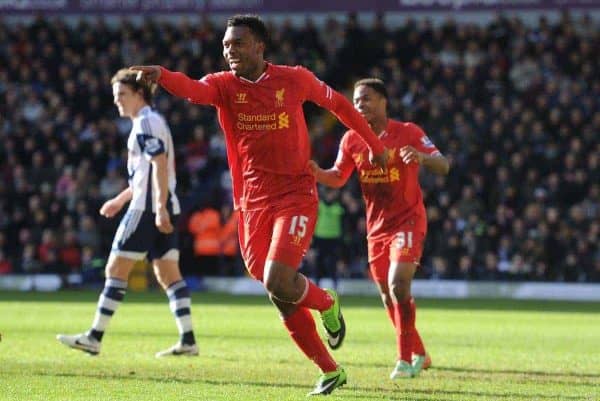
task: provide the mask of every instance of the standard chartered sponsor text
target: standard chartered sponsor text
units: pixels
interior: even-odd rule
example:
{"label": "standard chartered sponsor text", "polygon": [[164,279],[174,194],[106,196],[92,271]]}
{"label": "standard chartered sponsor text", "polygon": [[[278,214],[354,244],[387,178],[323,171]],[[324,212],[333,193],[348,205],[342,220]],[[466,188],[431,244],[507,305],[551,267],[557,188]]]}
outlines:
{"label": "standard chartered sponsor text", "polygon": [[252,114],[238,113],[238,121],[243,122],[265,122],[276,121],[276,113],[266,114]]}
{"label": "standard chartered sponsor text", "polygon": [[[254,114],[238,113],[238,120],[236,125],[237,129],[247,131],[256,131],[275,130],[283,128],[287,128],[290,126],[287,122],[287,113],[281,113],[278,115],[277,113],[263,114]],[[282,117],[285,121],[285,124],[282,124]]]}

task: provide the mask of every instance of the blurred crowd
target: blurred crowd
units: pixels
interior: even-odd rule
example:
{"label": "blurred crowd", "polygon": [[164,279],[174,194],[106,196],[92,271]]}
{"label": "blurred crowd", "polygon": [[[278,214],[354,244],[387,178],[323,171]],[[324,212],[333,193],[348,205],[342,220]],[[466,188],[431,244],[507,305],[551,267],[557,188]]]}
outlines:
{"label": "blurred crowd", "polygon": [[[557,21],[540,17],[536,23],[527,25],[517,18],[499,16],[488,25],[408,19],[400,25],[387,24],[384,15],[365,25],[354,15],[330,19],[319,26],[308,18],[300,25],[288,20],[271,24],[272,42],[266,58],[275,63],[302,64],[337,89],[350,95],[353,81],[364,76],[382,77],[388,86],[390,116],[419,124],[452,163],[449,177],[421,176],[430,226],[419,276],[430,279],[600,281],[600,23],[588,16],[574,17],[565,12]],[[131,123],[119,118],[112,102],[110,78],[120,67],[137,64],[160,64],[195,77],[226,68],[221,55],[221,41],[224,29],[207,19],[192,23],[184,18],[176,22],[147,19],[139,25],[130,21],[82,20],[74,24],[63,19],[39,17],[25,23],[0,24],[0,274],[25,272],[84,273],[102,268],[118,221],[99,217],[99,206],[126,186],[126,140]],[[243,274],[238,255],[231,255],[231,187],[223,140],[213,108],[191,105],[159,90],[154,105],[169,121],[177,150],[178,191],[184,210],[178,224],[181,236],[182,268],[185,274]],[[340,252],[334,271],[341,277],[365,277],[367,267],[364,212],[357,181],[324,200],[341,206]],[[332,165],[344,127],[313,105],[306,105],[315,158],[324,168]],[[191,219],[207,210],[217,240],[228,233],[228,254],[216,244],[208,258],[197,247],[203,221]],[[318,270],[318,256],[309,252],[305,269]]]}

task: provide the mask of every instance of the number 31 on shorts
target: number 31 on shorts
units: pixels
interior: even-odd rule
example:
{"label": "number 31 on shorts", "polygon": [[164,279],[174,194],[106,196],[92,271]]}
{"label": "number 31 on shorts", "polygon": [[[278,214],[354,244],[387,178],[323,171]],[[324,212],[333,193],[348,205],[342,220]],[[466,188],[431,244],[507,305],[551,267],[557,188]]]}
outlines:
{"label": "number 31 on shorts", "polygon": [[407,232],[398,232],[396,235],[396,248],[400,249],[405,248],[412,248],[413,246],[413,234],[412,230]]}
{"label": "number 31 on shorts", "polygon": [[289,232],[290,235],[297,236],[302,239],[305,236],[307,227],[306,226],[308,220],[308,216],[298,215],[297,216],[293,216],[291,222]]}

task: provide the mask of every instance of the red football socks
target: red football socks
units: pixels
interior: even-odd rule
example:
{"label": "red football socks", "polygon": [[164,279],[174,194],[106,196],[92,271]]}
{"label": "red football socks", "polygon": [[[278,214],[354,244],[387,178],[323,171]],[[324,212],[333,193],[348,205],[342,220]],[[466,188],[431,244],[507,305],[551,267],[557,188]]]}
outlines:
{"label": "red football socks", "polygon": [[426,353],[425,348],[415,324],[416,320],[416,307],[413,296],[412,298],[411,296],[410,301],[411,314],[413,315],[413,328],[414,332],[412,337],[413,339],[413,345],[412,352],[419,355],[425,355]]}
{"label": "red football socks", "polygon": [[325,347],[317,332],[313,317],[309,309],[301,307],[290,316],[283,319],[284,324],[293,340],[306,356],[310,359],[320,368],[322,372],[328,372],[335,371],[337,367],[335,362]]}
{"label": "red football socks", "polygon": [[389,316],[393,323],[400,322],[400,326],[395,324],[397,335],[398,358],[410,363],[413,353],[420,355],[425,355],[426,353],[422,340],[415,325],[416,315],[416,306],[413,297],[400,304],[395,304],[390,308],[386,307]]}
{"label": "red football socks", "polygon": [[313,309],[317,310],[321,312],[330,308],[333,304],[333,300],[331,296],[325,291],[317,286],[312,282],[308,278],[304,277],[305,279],[306,285],[304,293],[300,299],[295,303],[300,307],[304,307],[309,309]]}
{"label": "red football socks", "polygon": [[412,351],[414,334],[415,312],[414,308],[411,308],[411,301],[410,298],[399,304],[394,303],[395,321],[400,323],[396,325],[398,358],[407,362],[410,364],[412,361]]}

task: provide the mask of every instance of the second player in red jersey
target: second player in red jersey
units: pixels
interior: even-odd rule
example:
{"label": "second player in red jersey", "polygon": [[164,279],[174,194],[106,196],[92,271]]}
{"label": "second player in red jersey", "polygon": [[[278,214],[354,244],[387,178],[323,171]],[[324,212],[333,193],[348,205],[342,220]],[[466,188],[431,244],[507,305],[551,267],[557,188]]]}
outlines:
{"label": "second player in red jersey", "polygon": [[319,182],[334,187],[342,186],[356,168],[366,207],[367,221],[368,255],[371,274],[379,289],[389,316],[396,330],[398,351],[397,364],[390,378],[417,376],[422,368],[430,363],[415,324],[415,304],[410,292],[411,281],[420,260],[427,229],[426,214],[418,178],[420,165],[435,173],[447,174],[449,167],[448,162],[420,128],[415,124],[388,119],[386,110],[387,102],[387,92],[382,81],[375,79],[367,79],[356,82],[354,93],[354,105],[365,117],[388,150],[387,169],[382,171],[368,161],[368,149],[364,141],[353,130],[347,131],[341,141],[337,159],[333,168],[324,171],[311,161],[311,167]]}
{"label": "second player in red jersey", "polygon": [[141,72],[142,78],[156,82],[171,93],[194,103],[212,105],[217,108],[219,121],[226,138],[227,155],[233,182],[234,207],[240,210],[239,238],[245,265],[252,276],[263,283],[272,301],[279,310],[290,335],[302,351],[317,364],[323,373],[311,394],[327,394],[346,382],[346,372],[335,363],[318,336],[309,308],[319,310],[327,333],[329,348],[338,349],[344,339],[345,325],[335,291],[321,289],[297,271],[302,258],[310,244],[316,221],[318,204],[315,180],[308,167],[310,144],[302,106],[305,101],[312,101],[334,113],[340,121],[357,132],[368,144],[371,158],[384,168],[387,154],[382,144],[364,119],[344,97],[319,80],[308,69],[270,64],[264,60],[264,52],[268,39],[268,33],[262,21],[256,16],[235,16],[229,20],[223,43],[223,54],[231,70],[207,75],[198,81],[156,65],[131,68]]}
{"label": "second player in red jersey", "polygon": [[341,140],[337,159],[335,165],[343,179],[347,180],[356,167],[366,207],[368,240],[375,241],[387,236],[399,226],[408,221],[418,222],[425,212],[421,190],[418,179],[419,171],[419,164],[415,163],[406,164],[400,154],[401,150],[407,146],[412,146],[417,151],[430,156],[437,156],[441,155],[439,151],[417,125],[407,122],[402,122],[389,119],[380,134],[380,138],[388,150],[388,170],[383,171],[370,163],[368,157],[368,149],[364,141],[352,130],[348,131]]}

